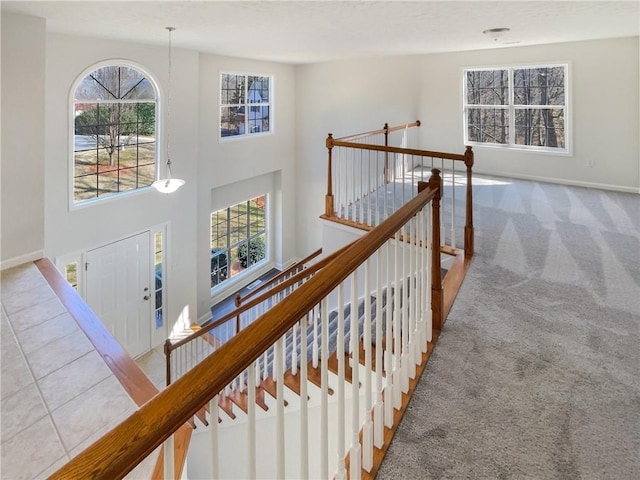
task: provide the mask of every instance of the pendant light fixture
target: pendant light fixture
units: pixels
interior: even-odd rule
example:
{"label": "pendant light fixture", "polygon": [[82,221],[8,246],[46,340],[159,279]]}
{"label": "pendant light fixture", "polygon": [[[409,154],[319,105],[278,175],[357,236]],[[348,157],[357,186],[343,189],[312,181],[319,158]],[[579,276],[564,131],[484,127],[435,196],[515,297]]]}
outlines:
{"label": "pendant light fixture", "polygon": [[152,184],[155,189],[162,193],[172,193],[185,184],[184,180],[176,178],[172,178],[170,151],[170,133],[171,125],[170,120],[171,108],[171,94],[172,72],[172,32],[176,29],[173,27],[166,27],[166,29],[169,33],[169,57],[168,61],[169,71],[167,97],[167,126],[166,130],[167,140],[167,145],[166,178],[158,179]]}

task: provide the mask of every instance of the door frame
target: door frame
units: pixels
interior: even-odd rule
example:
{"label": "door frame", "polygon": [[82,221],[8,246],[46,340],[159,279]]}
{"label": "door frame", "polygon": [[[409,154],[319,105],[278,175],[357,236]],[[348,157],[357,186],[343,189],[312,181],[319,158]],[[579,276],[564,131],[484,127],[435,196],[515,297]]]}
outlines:
{"label": "door frame", "polygon": [[161,255],[163,287],[162,289],[163,323],[162,327],[156,329],[155,314],[156,307],[155,295],[152,295],[153,302],[148,321],[152,349],[163,343],[169,335],[168,308],[168,276],[167,261],[169,256],[168,243],[169,222],[164,222],[123,235],[106,242],[102,242],[98,245],[86,247],[79,251],[56,256],[53,263],[66,280],[66,266],[75,263],[77,264],[77,292],[86,303],[86,264],[88,252],[126,239],[147,232],[149,233],[149,266],[149,281],[150,289],[154,289],[155,283],[155,246],[154,241],[157,233],[162,236],[163,246]]}

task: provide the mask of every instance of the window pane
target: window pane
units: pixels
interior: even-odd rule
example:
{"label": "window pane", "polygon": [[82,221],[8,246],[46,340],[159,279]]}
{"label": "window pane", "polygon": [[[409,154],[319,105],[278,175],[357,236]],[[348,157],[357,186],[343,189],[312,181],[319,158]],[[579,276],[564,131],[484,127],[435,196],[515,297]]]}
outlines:
{"label": "window pane", "polygon": [[245,103],[245,75],[222,74],[221,83],[221,105],[241,105]]}
{"label": "window pane", "polygon": [[544,67],[540,68],[514,69],[514,105],[564,105],[565,101],[564,96],[564,67]]}
{"label": "window pane", "polygon": [[249,114],[249,133],[269,132],[269,114],[270,106],[258,106],[256,107],[251,107]]}
{"label": "window pane", "polygon": [[216,248],[211,250],[211,287],[213,287],[225,280],[228,276],[228,250],[220,248]]}
{"label": "window pane", "polygon": [[77,270],[78,264],[76,261],[65,266],[65,276],[68,283],[77,291],[78,281]]}
{"label": "window pane", "polygon": [[244,121],[245,123],[244,107],[221,107],[221,120],[220,131],[221,137],[227,137],[245,134]]}
{"label": "window pane", "polygon": [[468,140],[473,142],[505,144],[508,143],[508,133],[509,115],[507,109],[475,108],[469,108],[467,118]]}
{"label": "window pane", "polygon": [[550,108],[546,109],[516,109],[515,114],[515,127],[516,133],[515,144],[522,145],[537,146],[555,148],[565,148],[564,109],[560,108]]}
{"label": "window pane", "polygon": [[247,94],[248,98],[247,103],[269,103],[269,77],[259,76],[248,76],[248,92]]}
{"label": "window pane", "polygon": [[[155,133],[156,127],[156,107],[154,87],[142,72],[132,67],[115,65],[97,69],[82,80],[75,92],[75,99],[82,99],[74,104],[74,184],[74,201],[80,201],[106,195],[147,187],[155,180],[157,158]],[[95,178],[88,178],[91,173]]]}
{"label": "window pane", "polygon": [[466,76],[467,96],[467,104],[476,105],[509,105],[508,84],[508,70],[483,70],[481,71],[468,71]]}

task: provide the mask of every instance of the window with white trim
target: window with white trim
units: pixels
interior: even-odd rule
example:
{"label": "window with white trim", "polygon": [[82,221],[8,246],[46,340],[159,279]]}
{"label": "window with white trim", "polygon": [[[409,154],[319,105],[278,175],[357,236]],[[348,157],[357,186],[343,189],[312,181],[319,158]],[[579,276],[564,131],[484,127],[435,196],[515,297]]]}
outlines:
{"label": "window with white trim", "polygon": [[463,86],[465,144],[478,145],[498,145],[516,148],[558,152],[565,153],[569,151],[568,131],[568,65],[563,64],[552,65],[474,69],[465,69]]}
{"label": "window with white trim", "polygon": [[220,85],[220,137],[225,138],[271,132],[271,121],[272,111],[271,102],[272,94],[271,90],[272,84],[272,78],[264,75],[248,75],[229,73],[222,73]]}
{"label": "window with white trim", "polygon": [[157,92],[153,83],[142,70],[128,65],[107,65],[92,71],[78,83],[73,96],[73,202],[77,204],[91,200],[107,197],[150,186],[156,178],[157,158]]}
{"label": "window with white trim", "polygon": [[260,196],[211,213],[211,289],[228,279],[253,267],[267,258],[267,195]]}

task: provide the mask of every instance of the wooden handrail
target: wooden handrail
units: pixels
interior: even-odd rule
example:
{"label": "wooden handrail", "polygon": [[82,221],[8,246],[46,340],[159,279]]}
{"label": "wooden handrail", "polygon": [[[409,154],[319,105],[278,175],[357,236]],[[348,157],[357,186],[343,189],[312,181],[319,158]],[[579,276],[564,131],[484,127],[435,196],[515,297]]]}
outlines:
{"label": "wooden handrail", "polygon": [[[419,211],[433,199],[439,199],[441,192],[440,171],[434,169],[427,188],[407,203],[377,227],[348,246],[342,254],[287,297],[287,301],[280,302],[174,383],[165,389],[125,420],[90,446],[52,475],[50,479],[59,480],[72,478],[113,480],[122,478],[148,456],[171,435],[199,411],[204,405],[250,365],[305,315],[371,256]],[[440,227],[434,223],[434,232]]]}
{"label": "wooden handrail", "polygon": [[233,319],[237,319],[239,315],[261,303],[270,297],[301,281],[301,280],[314,274],[343,252],[349,245],[348,245],[336,251],[300,272],[294,275],[270,290],[264,293],[247,303],[238,307],[233,311],[226,314],[222,317],[196,330],[191,334],[174,343],[169,340],[165,344],[165,354],[172,351],[201,336],[215,328]]}
{"label": "wooden handrail", "polygon": [[371,144],[363,144],[341,141],[333,139],[327,139],[327,144],[331,142],[331,147],[347,147],[355,149],[370,150],[385,152],[389,152],[410,155],[439,158],[458,161],[465,161],[465,154],[457,154],[424,150],[399,147],[375,145]]}
{"label": "wooden handrail", "polygon": [[392,127],[388,127],[387,123],[383,129],[377,130],[353,135],[336,139],[338,141],[349,141],[358,139],[373,135],[384,134],[395,131],[402,130],[406,128],[414,127],[418,127],[422,124],[418,119],[417,121]]}
{"label": "wooden handrail", "polygon": [[288,274],[306,264],[318,256],[322,253],[322,247],[306,257],[292,265],[258,287],[250,291],[243,297],[238,293],[235,297],[234,301],[236,306],[239,307],[243,301],[252,296],[265,289],[276,282],[287,276]]}

